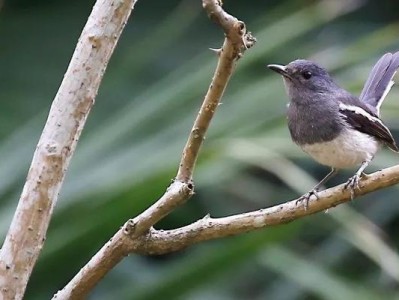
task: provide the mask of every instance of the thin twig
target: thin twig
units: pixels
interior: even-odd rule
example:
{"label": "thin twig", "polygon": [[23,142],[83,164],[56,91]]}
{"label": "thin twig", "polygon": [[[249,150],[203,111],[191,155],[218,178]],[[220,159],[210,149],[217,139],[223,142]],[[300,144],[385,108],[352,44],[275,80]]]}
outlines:
{"label": "thin twig", "polygon": [[207,130],[214,115],[237,60],[242,56],[243,52],[254,44],[255,40],[250,33],[246,31],[245,24],[225,12],[221,7],[218,0],[203,0],[203,6],[209,16],[219,24],[225,32],[226,37],[222,48],[218,51],[219,59],[213,78],[184,148],[176,178],[161,198],[142,213],[133,219],[128,221],[98,252],[75,276],[66,286],[55,295],[53,299],[83,299],[100,280],[137,244],[142,244],[143,237],[147,237],[153,225],[191,197],[194,192],[194,186],[192,178],[197,158]]}
{"label": "thin twig", "polygon": [[235,61],[241,57],[244,51],[252,46],[256,42],[250,33],[246,31],[245,24],[224,11],[217,1],[211,0],[203,0],[203,6],[210,18],[222,27],[227,36],[221,49],[212,49],[212,51],[216,51],[219,56],[219,61],[212,80],[196,119],[194,123],[186,144],[184,148],[177,175],[176,180],[183,182],[191,183],[195,164],[201,146],[204,140],[206,132],[214,115],[235,66]]}
{"label": "thin twig", "polygon": [[38,143],[18,206],[0,253],[0,299],[22,299],[30,275],[45,241],[46,233],[55,204],[73,153],[87,117],[93,104],[107,64],[125,24],[136,1],[101,0],[97,1],[82,33],[63,80],[51,108],[44,130]]}

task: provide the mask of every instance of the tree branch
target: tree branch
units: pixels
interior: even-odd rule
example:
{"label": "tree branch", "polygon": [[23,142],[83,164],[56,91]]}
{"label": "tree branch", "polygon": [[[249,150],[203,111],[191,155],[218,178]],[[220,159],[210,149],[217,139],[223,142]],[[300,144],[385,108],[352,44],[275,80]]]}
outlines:
{"label": "tree branch", "polygon": [[[199,242],[238,234],[270,226],[284,224],[308,215],[325,210],[350,200],[350,194],[342,185],[323,191],[319,193],[319,201],[312,197],[306,209],[295,200],[265,209],[222,218],[212,218],[208,216],[187,226],[172,230],[156,230],[151,227],[178,206],[188,199],[193,193],[192,177],[197,157],[206,133],[234,67],[236,60],[240,58],[244,50],[252,45],[255,40],[246,30],[244,24],[223,11],[218,0],[203,0],[203,5],[209,16],[225,30],[226,38],[222,48],[216,51],[219,56],[219,61],[214,76],[184,148],[176,179],[161,198],[149,208],[137,217],[127,222],[97,253],[53,299],[83,299],[95,285],[110,270],[125,256],[131,253],[158,255],[183,249]],[[399,165],[375,173],[365,177],[361,181],[357,196],[399,183]]]}
{"label": "tree branch", "polygon": [[[135,224],[132,219],[128,221],[79,272],[64,289],[57,294],[53,299],[79,299],[85,296],[94,285],[114,266],[128,254],[133,253],[148,255],[159,255],[181,250],[200,242],[236,235],[264,228],[288,223],[309,215],[324,211],[351,200],[349,191],[341,185],[319,192],[319,200],[312,196],[306,210],[302,204],[297,204],[297,199],[265,209],[221,218],[213,218],[207,216],[187,226],[171,230],[156,230],[152,228],[146,234],[132,239]],[[359,184],[360,188],[357,192],[356,196],[364,195],[380,189],[394,185],[399,183],[399,165],[387,168],[364,177]]]}
{"label": "tree branch", "polygon": [[48,226],[65,174],[88,115],[92,106],[109,59],[136,1],[132,0],[121,1],[111,0],[98,0],[93,9],[79,40],[69,66],[51,107],[47,121],[35,151],[24,188],[15,214],[0,253],[0,299],[22,299],[30,275],[44,243]]}
{"label": "tree branch", "polygon": [[133,220],[129,220],[76,275],[64,288],[55,295],[53,299],[83,299],[94,286],[109,271],[125,256],[129,253],[132,246],[142,241],[143,235],[147,236],[151,227],[168,214],[191,197],[194,189],[192,178],[197,158],[207,130],[218,106],[223,93],[233,71],[236,61],[242,56],[243,52],[254,44],[255,40],[250,33],[246,31],[245,24],[225,12],[221,7],[221,3],[216,0],[203,0],[203,7],[211,18],[223,28],[226,36],[222,48],[216,51],[219,56],[219,60],[213,78],[206,94],[183,151],[181,160],[175,180],[160,199]]}
{"label": "tree branch", "polygon": [[[144,254],[158,255],[180,250],[200,242],[235,235],[268,227],[284,224],[318,212],[325,211],[338,205],[350,201],[350,192],[341,185],[319,192],[319,199],[312,197],[309,202],[309,206],[306,210],[303,203],[297,203],[297,199],[265,209],[221,218],[212,218],[207,216],[189,225],[176,229],[163,231],[153,229],[139,241],[130,244],[131,248],[129,252]],[[393,167],[387,168],[364,177],[359,184],[360,190],[356,190],[356,196],[360,196],[399,183],[399,165]]]}
{"label": "tree branch", "polygon": [[191,183],[195,164],[201,146],[205,137],[206,132],[214,115],[234,68],[236,62],[242,55],[244,50],[252,47],[256,40],[246,29],[245,24],[227,13],[223,10],[218,1],[214,0],[203,0],[203,6],[210,18],[222,27],[227,36],[221,49],[217,49],[216,52],[219,56],[219,61],[212,80],[191,131],[184,149],[177,174],[176,180],[183,182]]}

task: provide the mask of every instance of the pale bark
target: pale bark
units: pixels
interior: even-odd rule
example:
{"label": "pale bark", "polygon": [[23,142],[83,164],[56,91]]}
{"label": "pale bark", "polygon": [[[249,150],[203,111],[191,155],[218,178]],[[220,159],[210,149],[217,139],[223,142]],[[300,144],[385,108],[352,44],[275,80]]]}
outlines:
{"label": "pale bark", "polygon": [[[290,201],[271,207],[250,212],[219,218],[213,218],[207,216],[189,225],[180,228],[169,230],[157,230],[153,229],[139,240],[131,241],[128,253],[135,253],[157,255],[168,253],[186,248],[200,242],[226,237],[273,226],[282,225],[315,213],[326,211],[340,204],[351,201],[350,191],[344,188],[344,184],[319,192],[319,199],[312,197],[309,202],[306,210],[303,202],[297,202],[297,199]],[[364,177],[360,182],[360,189],[356,191],[356,197],[376,191],[399,183],[399,165],[384,169]],[[376,201],[378,201],[378,195],[376,195]]]}
{"label": "pale bark", "polygon": [[245,24],[223,10],[219,1],[211,0],[204,0],[203,5],[210,18],[220,25],[224,30],[226,37],[222,48],[214,51],[218,54],[219,60],[211,82],[191,131],[184,149],[176,177],[163,196],[145,211],[133,219],[128,221],[76,275],[66,286],[55,295],[53,299],[83,299],[90,291],[124,256],[128,255],[133,245],[138,243],[144,245],[149,233],[152,226],[190,198],[193,193],[194,187],[192,178],[197,158],[208,128],[222,97],[223,93],[233,71],[236,61],[242,56],[243,52],[254,44],[255,40],[250,33],[246,31]]}
{"label": "pale bark", "polygon": [[100,83],[109,60],[125,24],[136,1],[132,0],[99,0],[95,5],[82,32],[69,66],[51,107],[47,121],[37,146],[21,196],[18,206],[0,253],[0,299],[21,299],[23,295],[31,273],[45,241],[47,230],[55,204],[71,158],[90,110],[93,105]]}
{"label": "pale bark", "polygon": [[[245,50],[253,45],[255,40],[246,29],[245,24],[223,11],[220,0],[203,0],[203,5],[210,18],[223,28],[226,37],[221,49],[214,50],[219,60],[210,85],[186,143],[175,180],[160,199],[138,216],[126,222],[123,226],[92,258],[63,289],[54,295],[54,299],[84,299],[99,281],[118,263],[130,253],[145,254],[162,254],[183,249],[199,242],[234,235],[267,227],[279,225],[328,209],[350,200],[350,193],[341,185],[319,193],[319,199],[310,199],[307,209],[295,200],[260,210],[221,218],[212,218],[208,216],[187,226],[171,230],[155,230],[152,226],[190,198],[194,191],[193,174],[197,159],[207,131],[237,61],[243,54]],[[31,271],[43,244],[48,224],[65,172],[88,113],[93,103],[104,70],[121,31],[136,1],[104,1],[98,1],[83,32],[67,73],[54,102],[44,131],[35,154],[25,187],[14,219],[0,255],[0,277],[1,295],[5,299],[21,299]],[[372,174],[362,179],[357,196],[399,183],[399,165]]]}

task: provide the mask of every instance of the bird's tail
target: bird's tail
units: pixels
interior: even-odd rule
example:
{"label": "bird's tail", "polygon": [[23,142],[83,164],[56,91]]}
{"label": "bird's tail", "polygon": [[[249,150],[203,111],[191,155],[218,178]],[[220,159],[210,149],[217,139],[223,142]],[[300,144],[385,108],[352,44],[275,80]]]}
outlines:
{"label": "bird's tail", "polygon": [[399,67],[399,51],[393,54],[391,53],[387,53],[380,58],[373,68],[364,86],[359,98],[363,102],[375,110],[378,116],[381,104],[394,83],[392,79],[396,72]]}

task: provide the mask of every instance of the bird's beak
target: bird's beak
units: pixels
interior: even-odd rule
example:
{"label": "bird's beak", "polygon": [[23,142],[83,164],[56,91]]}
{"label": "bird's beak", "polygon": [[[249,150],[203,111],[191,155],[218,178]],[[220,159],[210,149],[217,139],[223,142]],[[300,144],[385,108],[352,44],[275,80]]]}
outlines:
{"label": "bird's beak", "polygon": [[270,64],[266,66],[268,67],[268,68],[280,74],[285,77],[290,78],[291,78],[287,71],[287,67],[283,65],[274,64]]}

